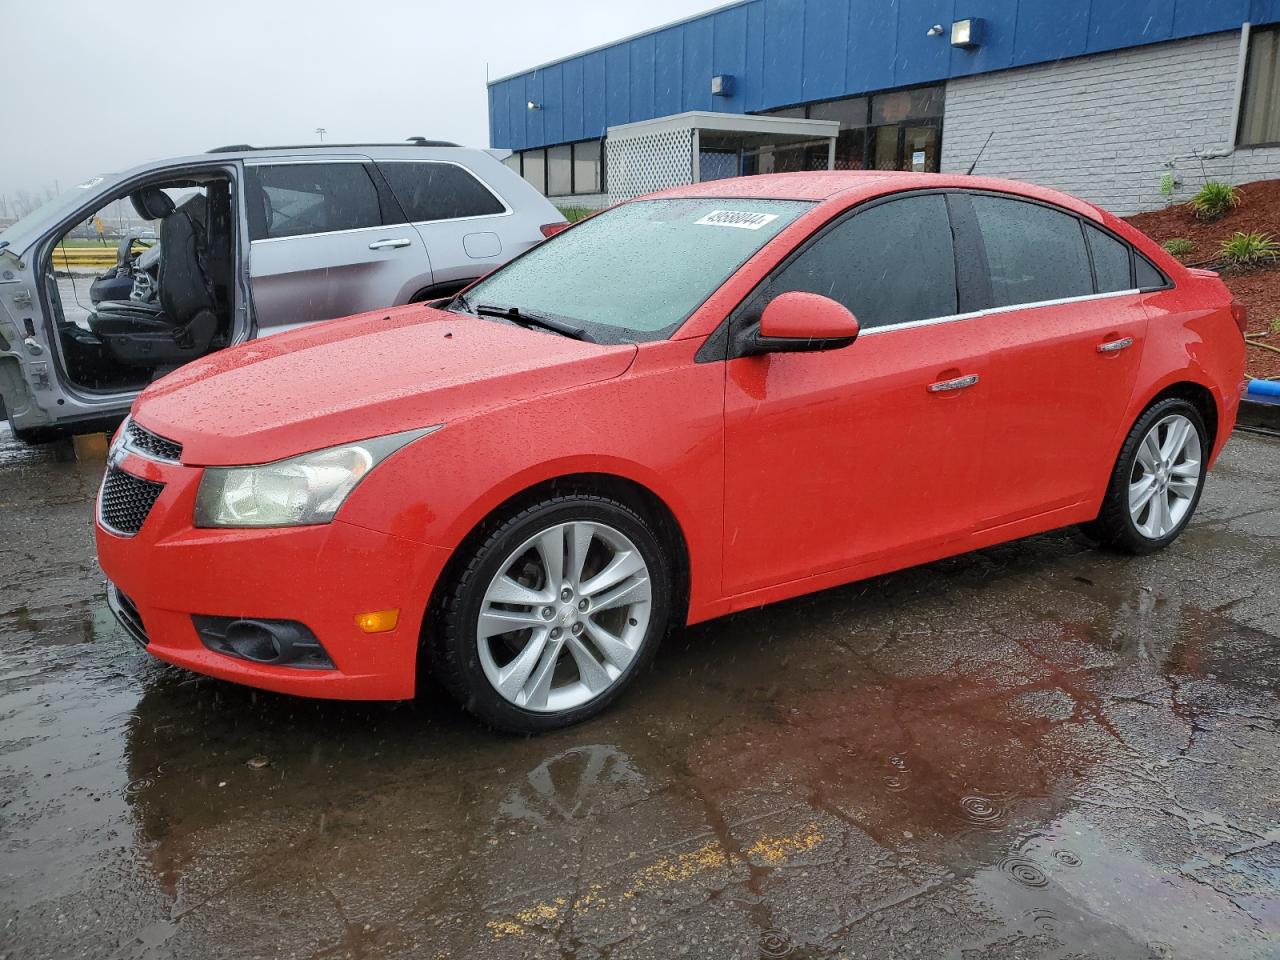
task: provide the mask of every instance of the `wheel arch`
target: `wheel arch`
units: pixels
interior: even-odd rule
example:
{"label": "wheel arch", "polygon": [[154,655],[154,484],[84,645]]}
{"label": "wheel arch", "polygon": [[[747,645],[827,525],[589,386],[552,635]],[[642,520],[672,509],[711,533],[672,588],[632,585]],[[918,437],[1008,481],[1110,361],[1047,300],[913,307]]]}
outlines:
{"label": "wheel arch", "polygon": [[438,610],[441,600],[457,576],[475,544],[485,539],[493,528],[515,513],[547,498],[577,492],[607,496],[631,507],[652,523],[662,544],[670,550],[673,566],[672,625],[685,625],[688,610],[691,578],[690,553],[686,534],[675,512],[663,498],[649,486],[618,473],[584,471],[559,474],[529,484],[490,507],[459,540],[433,589],[423,626],[424,638]]}
{"label": "wheel arch", "polygon": [[1201,415],[1208,432],[1209,449],[1216,452],[1220,425],[1220,406],[1212,390],[1202,383],[1188,379],[1178,379],[1161,387],[1139,407],[1126,430],[1126,435],[1134,422],[1149,408],[1160,401],[1171,398],[1181,398],[1192,404]]}

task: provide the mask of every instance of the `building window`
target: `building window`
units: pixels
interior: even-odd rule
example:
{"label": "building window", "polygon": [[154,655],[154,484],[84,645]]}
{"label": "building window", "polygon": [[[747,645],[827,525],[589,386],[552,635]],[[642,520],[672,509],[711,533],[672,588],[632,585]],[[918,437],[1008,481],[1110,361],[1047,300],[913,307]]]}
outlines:
{"label": "building window", "polygon": [[510,169],[520,174],[546,196],[552,197],[601,193],[605,188],[603,139],[588,141],[514,153],[503,161]]}
{"label": "building window", "polygon": [[1251,31],[1246,67],[1246,72],[1237,142],[1240,146],[1247,146],[1280,143],[1280,28]]}
{"label": "building window", "polygon": [[547,148],[547,196],[562,196],[572,194],[573,190],[572,165],[572,148],[568,143]]}
{"label": "building window", "polygon": [[602,160],[603,140],[593,140],[573,144],[573,193],[578,194],[592,194],[602,192],[603,186],[602,172],[603,166]]}
{"label": "building window", "polygon": [[[835,154],[835,170],[873,169],[936,172],[940,170],[942,117],[944,109],[945,87],[929,86],[829,101],[765,112],[765,115],[839,121],[840,125]],[[804,166],[781,166],[777,169],[806,169]],[[825,169],[825,156],[819,169]]]}
{"label": "building window", "polygon": [[545,196],[547,192],[546,177],[546,151],[543,149],[522,151],[522,176]]}

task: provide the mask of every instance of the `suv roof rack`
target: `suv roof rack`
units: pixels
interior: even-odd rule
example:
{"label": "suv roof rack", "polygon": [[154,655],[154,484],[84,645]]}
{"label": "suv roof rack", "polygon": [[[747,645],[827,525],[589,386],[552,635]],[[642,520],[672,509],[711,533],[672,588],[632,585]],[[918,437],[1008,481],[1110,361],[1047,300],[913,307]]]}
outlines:
{"label": "suv roof rack", "polygon": [[372,147],[399,147],[408,146],[431,147],[456,147],[460,145],[452,141],[432,140],[419,136],[415,136],[401,142],[331,143],[323,143],[259,146],[247,144],[234,144],[221,146],[208,150],[210,154],[272,150]]}

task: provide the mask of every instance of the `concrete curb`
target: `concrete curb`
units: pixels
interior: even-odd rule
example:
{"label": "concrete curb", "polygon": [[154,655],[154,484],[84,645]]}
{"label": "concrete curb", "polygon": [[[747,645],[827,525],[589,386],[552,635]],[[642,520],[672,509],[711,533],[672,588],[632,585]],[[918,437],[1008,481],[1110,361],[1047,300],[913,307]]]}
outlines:
{"label": "concrete curb", "polygon": [[1245,398],[1241,402],[1237,420],[1238,427],[1247,430],[1280,436],[1280,403],[1262,402]]}

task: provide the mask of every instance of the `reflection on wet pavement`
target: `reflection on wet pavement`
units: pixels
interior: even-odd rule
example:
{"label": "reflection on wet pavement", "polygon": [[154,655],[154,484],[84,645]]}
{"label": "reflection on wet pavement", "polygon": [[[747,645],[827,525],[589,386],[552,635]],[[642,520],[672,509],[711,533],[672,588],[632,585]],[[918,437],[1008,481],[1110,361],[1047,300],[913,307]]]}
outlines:
{"label": "reflection on wet pavement", "polygon": [[1197,522],[1171,551],[1137,560],[1097,552],[1064,531],[745,614],[677,634],[636,689],[597,722],[534,740],[481,731],[432,690],[405,706],[315,703],[244,690],[152,663],[105,614],[88,523],[100,467],[28,452],[0,436],[0,957],[643,957],[1266,958],[1280,955],[1280,708],[1279,443],[1237,435],[1209,486]]}

